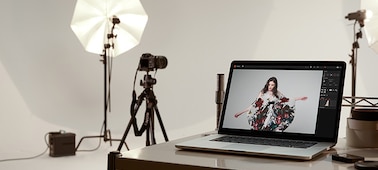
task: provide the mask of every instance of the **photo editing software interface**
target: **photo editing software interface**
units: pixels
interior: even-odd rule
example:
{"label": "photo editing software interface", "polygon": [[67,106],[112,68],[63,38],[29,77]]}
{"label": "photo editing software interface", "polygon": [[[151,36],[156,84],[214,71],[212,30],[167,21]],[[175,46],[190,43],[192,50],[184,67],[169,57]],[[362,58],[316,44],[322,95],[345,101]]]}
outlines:
{"label": "photo editing software interface", "polygon": [[233,129],[297,133],[328,137],[335,132],[331,129],[327,129],[320,126],[334,123],[337,118],[337,111],[340,94],[343,89],[340,89],[342,81],[342,66],[326,65],[327,66],[317,65],[255,65],[234,64],[230,77],[228,91],[226,95],[226,105],[222,128]]}

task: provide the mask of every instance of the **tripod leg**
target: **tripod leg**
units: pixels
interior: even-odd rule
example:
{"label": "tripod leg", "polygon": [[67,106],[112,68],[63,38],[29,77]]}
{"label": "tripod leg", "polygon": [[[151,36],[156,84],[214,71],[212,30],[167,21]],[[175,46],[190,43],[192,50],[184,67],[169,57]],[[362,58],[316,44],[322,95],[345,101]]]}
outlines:
{"label": "tripod leg", "polygon": [[163,133],[166,143],[167,142],[169,141],[168,137],[166,133],[164,125],[162,121],[162,119],[159,112],[157,105],[155,105],[154,108],[155,112],[157,117]]}
{"label": "tripod leg", "polygon": [[153,109],[151,109],[150,122],[151,135],[152,145],[155,145],[156,143],[155,134],[155,130],[154,126],[155,128],[154,118],[154,114]]}
{"label": "tripod leg", "polygon": [[[125,131],[120,143],[117,150],[117,151],[121,152],[119,151],[121,150],[123,145],[125,142],[127,136],[129,132],[132,125],[133,123],[134,125],[136,118],[135,120],[135,116],[132,116]],[[126,144],[127,150],[128,148]]]}
{"label": "tripod leg", "polygon": [[150,142],[150,128],[148,127],[146,131],[146,146],[150,146],[151,145]]}

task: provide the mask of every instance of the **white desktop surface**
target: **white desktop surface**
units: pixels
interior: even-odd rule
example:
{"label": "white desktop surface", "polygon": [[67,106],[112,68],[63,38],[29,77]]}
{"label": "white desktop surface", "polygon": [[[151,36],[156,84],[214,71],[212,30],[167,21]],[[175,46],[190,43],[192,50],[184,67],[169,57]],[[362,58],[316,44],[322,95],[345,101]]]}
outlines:
{"label": "white desktop surface", "polygon": [[330,150],[325,152],[312,160],[308,161],[275,158],[271,158],[255,156],[228,154],[223,154],[207,152],[189,151],[176,149],[174,144],[194,137],[196,136],[181,139],[155,145],[143,148],[122,152],[121,157],[116,160],[116,169],[142,169],[147,168],[156,170],[159,169],[222,169],[257,169],[261,170],[276,169],[284,170],[307,169],[326,170],[330,169],[335,170],[341,170],[354,169],[354,164],[333,161],[331,157],[332,153],[347,153],[365,157],[365,160],[378,160],[378,149],[366,148],[351,148],[346,146],[345,139],[340,139],[335,147]]}

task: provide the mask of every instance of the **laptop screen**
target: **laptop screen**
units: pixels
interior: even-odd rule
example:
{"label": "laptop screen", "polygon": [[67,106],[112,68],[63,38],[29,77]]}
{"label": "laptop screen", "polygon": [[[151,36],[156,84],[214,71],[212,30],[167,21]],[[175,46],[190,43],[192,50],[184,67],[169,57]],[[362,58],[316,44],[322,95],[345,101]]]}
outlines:
{"label": "laptop screen", "polygon": [[220,125],[219,133],[235,133],[245,135],[265,135],[294,138],[293,137],[310,139],[333,140],[337,139],[340,115],[346,63],[344,62],[326,61],[235,61],[231,64]]}

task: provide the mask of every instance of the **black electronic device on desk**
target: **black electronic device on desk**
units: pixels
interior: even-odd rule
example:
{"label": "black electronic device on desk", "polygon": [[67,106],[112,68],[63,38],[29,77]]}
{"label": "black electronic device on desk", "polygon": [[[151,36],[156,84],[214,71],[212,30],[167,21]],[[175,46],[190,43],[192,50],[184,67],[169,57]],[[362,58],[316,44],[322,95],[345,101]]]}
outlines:
{"label": "black electronic device on desk", "polygon": [[332,156],[332,160],[348,163],[354,163],[354,168],[360,170],[378,170],[378,161],[371,161],[365,160],[365,158],[364,157],[350,154],[343,153],[345,154],[333,154]]}
{"label": "black electronic device on desk", "polygon": [[358,161],[360,162],[356,162],[354,165],[355,168],[359,170],[378,170],[378,161]]}
{"label": "black electronic device on desk", "polygon": [[359,156],[355,155],[347,154],[333,154],[332,156],[332,160],[348,163],[354,163],[360,161],[364,161],[364,157]]}

